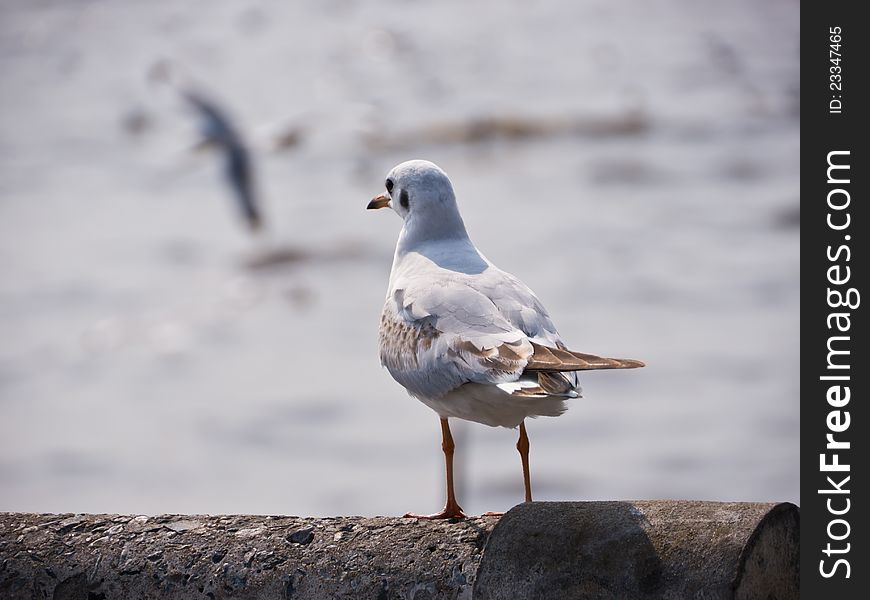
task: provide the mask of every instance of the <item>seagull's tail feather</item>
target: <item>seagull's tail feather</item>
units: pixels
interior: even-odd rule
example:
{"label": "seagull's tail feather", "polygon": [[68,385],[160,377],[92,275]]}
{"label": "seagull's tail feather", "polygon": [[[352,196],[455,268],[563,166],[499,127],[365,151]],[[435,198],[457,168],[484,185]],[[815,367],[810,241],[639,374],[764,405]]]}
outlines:
{"label": "seagull's tail feather", "polygon": [[604,357],[545,346],[531,342],[534,352],[525,368],[526,371],[573,371],[607,369],[620,369],[645,367],[642,361],[632,359],[612,358]]}

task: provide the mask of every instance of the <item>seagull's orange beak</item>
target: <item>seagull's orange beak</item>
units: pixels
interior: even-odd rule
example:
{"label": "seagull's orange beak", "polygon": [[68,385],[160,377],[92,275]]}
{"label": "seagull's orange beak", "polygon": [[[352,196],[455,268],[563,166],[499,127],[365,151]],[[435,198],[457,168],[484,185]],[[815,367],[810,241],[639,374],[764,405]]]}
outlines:
{"label": "seagull's orange beak", "polygon": [[390,198],[383,194],[382,194],[372,199],[367,206],[367,209],[379,209],[383,208],[388,207],[391,200]]}

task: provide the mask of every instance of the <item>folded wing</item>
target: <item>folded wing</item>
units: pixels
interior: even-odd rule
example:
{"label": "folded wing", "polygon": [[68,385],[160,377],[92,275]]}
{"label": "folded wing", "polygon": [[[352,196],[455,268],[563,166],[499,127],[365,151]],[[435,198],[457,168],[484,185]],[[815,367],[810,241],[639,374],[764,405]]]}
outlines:
{"label": "folded wing", "polygon": [[596,355],[576,352],[565,349],[549,347],[532,342],[533,353],[526,365],[525,370],[530,371],[558,372],[606,369],[620,369],[645,367],[642,361],[631,359],[600,357]]}
{"label": "folded wing", "polygon": [[[643,363],[637,360],[609,358],[569,351],[563,345],[554,330],[551,339],[536,338],[554,345],[544,345],[533,341],[535,332],[523,331],[484,294],[469,286],[448,284],[413,290],[397,289],[387,301],[382,318],[380,335],[381,361],[395,379],[415,395],[440,396],[468,382],[496,385],[516,395],[557,395],[576,396],[579,390],[577,378],[571,371],[642,367]],[[540,319],[550,325],[546,312],[541,312]]]}

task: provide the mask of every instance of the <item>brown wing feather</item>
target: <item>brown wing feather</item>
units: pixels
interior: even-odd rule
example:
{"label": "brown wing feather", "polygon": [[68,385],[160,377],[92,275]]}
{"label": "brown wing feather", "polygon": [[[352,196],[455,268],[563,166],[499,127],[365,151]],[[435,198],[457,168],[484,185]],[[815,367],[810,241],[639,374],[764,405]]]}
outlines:
{"label": "brown wing feather", "polygon": [[631,359],[610,358],[544,346],[531,342],[534,352],[527,365],[525,371],[572,371],[606,369],[619,369],[644,367],[645,365],[642,361]]}

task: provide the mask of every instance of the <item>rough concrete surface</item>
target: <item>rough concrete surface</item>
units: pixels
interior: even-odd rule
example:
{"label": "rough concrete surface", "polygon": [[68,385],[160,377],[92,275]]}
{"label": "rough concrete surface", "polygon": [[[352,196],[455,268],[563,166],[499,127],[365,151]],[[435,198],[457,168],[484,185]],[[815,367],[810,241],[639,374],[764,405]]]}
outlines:
{"label": "rough concrete surface", "polygon": [[145,516],[0,513],[0,598],[37,598],[107,600],[119,598],[158,599],[196,598],[217,600],[223,598],[413,598],[418,600],[440,598],[469,598],[483,547],[498,518],[473,518],[460,522],[431,522],[389,517],[308,518],[257,516],[193,516],[177,515]]}
{"label": "rough concrete surface", "polygon": [[388,599],[620,599],[788,600],[799,597],[799,509],[791,504],[700,502],[663,500],[628,502],[538,502],[519,505],[502,517],[481,517],[458,521],[429,521],[390,517],[309,518],[266,516],[145,516],[0,513],[0,598],[107,600],[129,598],[209,599],[238,598],[319,599],[335,598]]}

